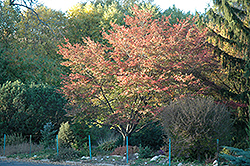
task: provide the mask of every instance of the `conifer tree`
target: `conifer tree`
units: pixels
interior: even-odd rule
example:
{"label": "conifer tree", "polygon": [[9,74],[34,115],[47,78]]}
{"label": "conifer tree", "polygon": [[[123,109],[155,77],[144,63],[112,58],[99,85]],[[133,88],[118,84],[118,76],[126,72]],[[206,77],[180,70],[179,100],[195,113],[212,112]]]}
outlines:
{"label": "conifer tree", "polygon": [[206,26],[210,28],[211,34],[209,42],[214,48],[214,52],[217,57],[218,62],[221,63],[221,67],[214,70],[210,75],[210,83],[209,85],[212,91],[212,94],[219,99],[232,103],[234,107],[237,111],[235,114],[237,118],[237,128],[241,128],[244,130],[236,130],[236,132],[241,132],[234,134],[242,137],[245,133],[246,122],[249,116],[248,113],[247,105],[249,105],[248,94],[250,90],[249,82],[250,70],[249,58],[250,48],[249,42],[250,38],[250,25],[249,27],[250,6],[249,1],[245,0],[213,0],[214,5],[206,14],[204,18]]}

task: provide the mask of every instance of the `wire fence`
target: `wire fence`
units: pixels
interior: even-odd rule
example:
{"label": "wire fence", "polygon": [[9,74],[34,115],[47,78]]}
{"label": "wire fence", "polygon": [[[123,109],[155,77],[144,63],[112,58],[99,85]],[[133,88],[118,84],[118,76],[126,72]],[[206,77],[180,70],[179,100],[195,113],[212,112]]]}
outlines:
{"label": "wire fence", "polygon": [[[14,145],[7,145],[7,139],[8,139],[6,134],[4,134],[3,141],[3,145],[0,149],[2,152],[3,156],[11,155],[15,154],[19,154],[21,153],[25,154],[31,158],[32,157],[32,153],[40,151],[44,149],[43,145],[36,144],[32,142],[32,135],[29,136],[29,140],[28,142]],[[58,135],[57,134],[55,140],[55,145],[53,145],[57,148],[52,148],[52,149],[57,156],[59,156],[59,151],[60,151]],[[88,139],[89,157],[90,161],[92,159],[92,155],[91,138],[89,134]],[[171,150],[172,152],[171,138],[169,138],[169,149],[168,153],[169,159],[168,158],[169,163],[169,166],[171,166]],[[128,141],[128,137],[126,137],[126,162],[128,163],[129,158]],[[216,153],[217,158],[218,166],[219,164],[219,154],[220,148],[219,143],[219,139],[217,139],[217,155]]]}

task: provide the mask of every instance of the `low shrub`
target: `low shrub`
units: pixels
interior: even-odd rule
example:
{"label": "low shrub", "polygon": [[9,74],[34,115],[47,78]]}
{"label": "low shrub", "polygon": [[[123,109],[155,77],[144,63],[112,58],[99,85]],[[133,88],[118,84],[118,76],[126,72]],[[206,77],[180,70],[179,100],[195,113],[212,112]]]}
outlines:
{"label": "low shrub", "polygon": [[110,131],[109,135],[106,135],[106,137],[102,138],[97,141],[98,145],[102,150],[107,151],[112,151],[118,146],[117,143],[118,138],[119,138],[115,133],[111,132]]}
{"label": "low shrub", "polygon": [[[159,150],[164,144],[164,133],[162,125],[158,122],[154,122],[141,130],[135,133],[133,133],[129,139],[129,144],[133,146],[138,146],[139,148],[140,144],[142,147],[148,147],[153,150]],[[137,126],[140,127],[141,125]],[[150,122],[145,122],[148,123]]]}
{"label": "low shrub", "polygon": [[145,146],[147,147],[143,147],[141,144],[139,147],[139,158],[149,158],[153,156],[153,154],[152,151],[153,153],[152,149],[149,148],[151,147]]}
{"label": "low shrub", "polygon": [[82,155],[80,151],[75,150],[71,148],[61,148],[59,151],[59,155],[56,154],[56,153],[49,156],[48,159],[50,159],[52,161],[61,161],[78,159],[82,157]]}
{"label": "low shrub", "polygon": [[[119,155],[124,156],[127,152],[127,147],[125,146],[122,146],[115,148],[113,152],[112,151],[111,155]],[[136,146],[128,146],[128,154],[130,155],[131,154],[138,153],[139,152],[139,148]]]}
{"label": "low shrub", "polygon": [[250,164],[250,150],[245,151],[245,150],[240,149],[232,147],[225,147],[227,146],[223,147],[225,153],[220,154],[220,157],[227,160],[230,164],[240,166],[249,166]]}
{"label": "low shrub", "polygon": [[108,140],[113,139],[114,136],[116,140],[117,135],[121,136],[120,135],[120,134],[115,131],[116,130],[111,129],[107,126],[103,126],[101,127],[93,125],[90,129],[89,134],[91,137],[91,141],[93,145],[98,146],[99,146],[101,142]]}
{"label": "low shrub", "polygon": [[88,135],[90,134],[90,130],[88,126],[85,121],[79,118],[75,119],[70,125],[70,127],[73,133],[74,137],[73,148],[80,150],[79,149],[85,148],[85,144],[88,143],[89,139],[88,141]]}
{"label": "low shrub", "polygon": [[50,122],[49,122],[45,124],[43,128],[44,129],[40,131],[42,136],[41,144],[43,144],[45,148],[51,147],[55,147],[56,141],[55,142],[56,138],[56,134],[57,130],[54,130],[54,125]]}
{"label": "low shrub", "polygon": [[[231,137],[230,133],[232,126],[231,114],[228,109],[225,105],[216,103],[213,98],[209,97],[198,97],[200,96],[192,97],[188,96],[172,102],[168,105],[162,109],[160,116],[163,126],[167,136],[171,138],[172,146],[172,152],[173,156],[202,161],[207,156],[215,156],[216,150],[216,139],[219,138],[220,140],[220,144],[227,145]],[[168,151],[168,146],[165,147],[166,151]],[[166,140],[166,145],[168,145],[168,140]]]}

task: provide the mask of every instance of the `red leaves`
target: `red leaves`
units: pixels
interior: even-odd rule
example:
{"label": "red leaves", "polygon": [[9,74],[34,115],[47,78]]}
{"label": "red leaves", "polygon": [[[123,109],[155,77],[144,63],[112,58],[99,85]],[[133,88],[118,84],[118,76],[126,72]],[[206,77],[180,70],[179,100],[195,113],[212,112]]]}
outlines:
{"label": "red leaves", "polygon": [[[113,29],[109,33],[103,32],[103,38],[107,40],[112,46],[112,48],[96,43],[88,38],[83,40],[85,44],[82,46],[77,44],[72,45],[66,40],[67,44],[63,45],[59,49],[59,53],[67,60],[61,64],[70,67],[72,73],[67,77],[65,77],[63,82],[64,86],[63,89],[66,94],[73,99],[84,96],[89,98],[90,103],[96,106],[109,107],[109,117],[113,119],[112,123],[116,123],[119,120],[123,122],[133,121],[142,118],[144,114],[153,112],[157,106],[161,104],[167,98],[180,95],[178,92],[183,92],[186,88],[196,86],[200,89],[199,79],[194,77],[191,71],[202,71],[208,70],[215,64],[212,64],[212,56],[210,48],[206,46],[206,36],[207,30],[199,30],[194,23],[196,19],[190,19],[182,20],[173,26],[169,25],[168,17],[160,20],[152,20],[152,15],[150,11],[140,10],[136,5],[133,9],[134,16],[126,16],[125,20],[126,26],[119,26],[115,24],[111,24]],[[138,96],[145,97],[151,96],[152,98],[146,102],[149,106],[143,107],[144,100],[138,100]]]}

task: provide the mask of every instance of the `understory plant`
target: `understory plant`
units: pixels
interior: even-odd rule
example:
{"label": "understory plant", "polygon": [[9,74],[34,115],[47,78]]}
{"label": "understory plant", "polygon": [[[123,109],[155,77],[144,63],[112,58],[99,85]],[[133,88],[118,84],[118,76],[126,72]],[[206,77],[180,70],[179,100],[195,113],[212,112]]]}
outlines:
{"label": "understory plant", "polygon": [[[197,97],[186,96],[170,103],[170,104],[163,108],[161,115],[162,124],[165,130],[168,137],[171,138],[172,148],[172,154],[177,157],[182,157],[190,159],[201,160],[205,159],[205,156],[215,156],[217,149],[216,147],[217,139],[220,139],[220,144],[227,145],[230,139],[230,133],[232,124],[232,120],[230,120],[230,112],[226,106],[222,104],[216,103],[213,98],[209,97],[195,96]],[[165,147],[166,151],[168,150],[168,147]],[[168,140],[165,141],[168,143]]]}
{"label": "understory plant", "polygon": [[46,122],[46,126],[45,124],[43,130],[40,131],[42,136],[42,140],[41,143],[43,144],[45,148],[50,148],[54,146],[55,146],[56,142],[55,139],[56,141],[56,134],[57,130],[54,130],[54,125],[50,122],[48,122],[47,124]]}
{"label": "understory plant", "polygon": [[220,158],[221,157],[227,160],[231,164],[235,165],[236,166],[249,166],[250,164],[250,150],[244,150],[232,147],[228,147],[226,146],[222,148],[226,149],[227,153],[224,153],[220,154]]}

